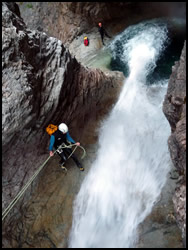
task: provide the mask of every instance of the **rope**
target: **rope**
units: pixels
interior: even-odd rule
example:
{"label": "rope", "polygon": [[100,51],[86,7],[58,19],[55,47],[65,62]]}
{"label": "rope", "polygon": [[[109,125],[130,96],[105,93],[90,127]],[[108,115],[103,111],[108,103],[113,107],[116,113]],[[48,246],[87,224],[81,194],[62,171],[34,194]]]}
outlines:
{"label": "rope", "polygon": [[12,208],[17,202],[21,196],[22,196],[29,186],[39,173],[47,162],[51,157],[50,155],[47,159],[35,173],[31,178],[26,184],[23,188],[17,195],[14,199],[9,205],[3,212],[2,214],[3,218],[2,216],[2,222],[4,219],[10,211]]}
{"label": "rope", "polygon": [[79,144],[79,146],[76,144],[74,144],[66,145],[64,143],[63,147],[61,144],[58,149],[65,148],[71,148],[71,147],[76,145],[76,146],[73,151],[69,156],[67,159],[68,160],[75,151],[77,148],[78,147],[79,147],[84,151],[82,156],[81,159],[83,159],[85,157],[86,153],[85,149],[81,146]]}
{"label": "rope", "polygon": [[86,151],[85,150],[82,146],[78,146],[84,151],[82,156],[81,159],[83,159],[86,155]]}
{"label": "rope", "polygon": [[67,159],[68,160],[75,151],[77,149],[78,145],[76,145],[76,146],[72,152]]}
{"label": "rope", "polygon": [[[2,222],[4,219],[13,207],[17,202],[21,196],[22,196],[29,186],[33,181],[39,173],[43,168],[48,161],[51,157],[50,155],[47,159],[39,168],[31,178],[26,184],[23,188],[16,196],[6,209],[3,211],[2,216]],[[69,156],[67,159],[69,159],[73,153],[74,153],[78,146],[78,145],[74,144],[70,145],[66,146],[68,145],[66,145],[62,147],[62,145],[59,146],[57,150],[55,150],[54,155],[58,149],[61,148],[70,148],[75,145],[76,145],[75,149],[73,151]],[[81,148],[84,150],[84,158],[85,156],[85,149],[83,147],[79,146]],[[83,160],[83,155],[82,158]]]}

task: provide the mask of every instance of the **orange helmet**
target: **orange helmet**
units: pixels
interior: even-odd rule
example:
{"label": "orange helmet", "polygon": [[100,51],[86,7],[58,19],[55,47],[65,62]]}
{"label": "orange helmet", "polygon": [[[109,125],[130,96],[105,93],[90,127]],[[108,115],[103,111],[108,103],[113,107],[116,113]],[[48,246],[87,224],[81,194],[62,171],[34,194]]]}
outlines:
{"label": "orange helmet", "polygon": [[101,28],[102,24],[102,23],[98,23],[98,24]]}

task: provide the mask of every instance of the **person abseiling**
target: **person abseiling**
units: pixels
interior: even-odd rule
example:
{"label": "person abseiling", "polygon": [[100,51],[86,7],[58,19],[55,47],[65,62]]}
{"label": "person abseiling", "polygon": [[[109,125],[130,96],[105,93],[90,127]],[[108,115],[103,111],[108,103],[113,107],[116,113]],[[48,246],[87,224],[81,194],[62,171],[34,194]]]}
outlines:
{"label": "person abseiling", "polygon": [[103,26],[102,25],[101,21],[99,24],[98,22],[98,27],[99,25],[98,29],[101,36],[102,41],[103,45],[105,45],[103,39],[104,39],[104,35],[105,35],[109,38],[111,38],[107,33]]}
{"label": "person abseiling", "polygon": [[[53,156],[53,147],[57,150],[59,146],[63,143],[66,145],[69,145],[69,142],[78,146],[81,144],[79,142],[75,142],[71,137],[68,131],[68,128],[66,124],[65,123],[61,123],[58,127],[58,129],[51,135],[50,140],[49,150],[50,152],[50,156]],[[57,151],[58,154],[61,158],[60,165],[61,163],[62,168],[64,168],[63,166],[70,154],[71,156],[71,157],[79,168],[82,172],[84,169],[81,164],[77,158],[72,152],[71,148],[64,148]]]}

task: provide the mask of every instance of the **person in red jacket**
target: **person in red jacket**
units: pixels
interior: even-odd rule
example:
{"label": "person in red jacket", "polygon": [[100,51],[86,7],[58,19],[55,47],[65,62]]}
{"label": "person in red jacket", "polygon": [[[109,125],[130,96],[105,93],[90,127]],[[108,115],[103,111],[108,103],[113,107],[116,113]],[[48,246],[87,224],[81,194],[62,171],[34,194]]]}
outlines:
{"label": "person in red jacket", "polygon": [[87,46],[89,45],[89,41],[87,37],[84,37],[84,45]]}

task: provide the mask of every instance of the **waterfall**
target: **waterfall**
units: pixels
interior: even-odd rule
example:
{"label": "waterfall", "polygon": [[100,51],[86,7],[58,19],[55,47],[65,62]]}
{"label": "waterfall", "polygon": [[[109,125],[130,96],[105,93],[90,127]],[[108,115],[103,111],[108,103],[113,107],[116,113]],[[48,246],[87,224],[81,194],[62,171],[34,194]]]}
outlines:
{"label": "waterfall", "polygon": [[[162,105],[167,87],[168,79],[161,79],[148,84],[147,78],[156,67],[156,63],[163,51],[168,38],[165,24],[153,20],[134,25],[128,28],[114,39],[109,46],[113,52],[113,56],[119,56],[124,65],[127,65],[129,74],[125,82],[118,100],[108,117],[102,124],[100,129],[97,156],[88,174],[84,180],[74,203],[73,221],[69,239],[69,248],[127,248],[134,247],[138,239],[138,226],[146,217],[151,211],[154,204],[157,200],[165,183],[168,172],[170,168],[169,157],[167,142],[170,133],[170,129],[167,121],[162,112]],[[116,48],[116,44],[120,44],[121,52]]]}

